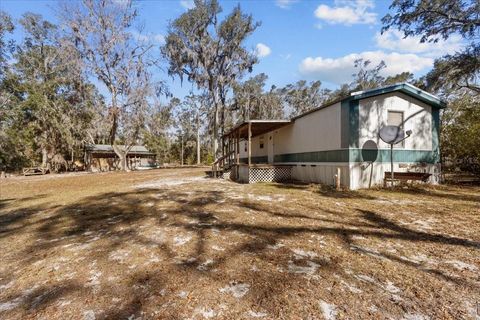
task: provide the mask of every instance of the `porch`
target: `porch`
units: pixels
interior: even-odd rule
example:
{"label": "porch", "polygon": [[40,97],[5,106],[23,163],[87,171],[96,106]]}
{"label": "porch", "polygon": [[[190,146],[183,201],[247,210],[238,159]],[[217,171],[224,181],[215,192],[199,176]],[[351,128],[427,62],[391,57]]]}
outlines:
{"label": "porch", "polygon": [[[273,135],[269,135],[264,141],[260,143],[260,147],[266,151],[260,155],[252,153],[252,138],[264,135],[291,123],[291,120],[250,120],[236,126],[222,137],[222,156],[213,164],[212,171],[213,176],[227,178],[244,183],[267,182],[277,182],[291,180],[291,166],[285,165],[275,165],[274,160],[275,156],[275,152]],[[242,141],[245,146],[245,151],[241,152],[240,147]],[[243,152],[244,157],[240,157]]]}

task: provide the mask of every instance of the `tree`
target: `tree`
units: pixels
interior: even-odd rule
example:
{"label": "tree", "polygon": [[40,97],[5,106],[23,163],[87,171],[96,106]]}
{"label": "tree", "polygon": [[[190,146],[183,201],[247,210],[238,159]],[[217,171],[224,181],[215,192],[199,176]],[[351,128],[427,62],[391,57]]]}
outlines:
{"label": "tree", "polygon": [[60,42],[56,26],[45,20],[39,15],[26,13],[20,21],[27,35],[22,44],[17,48],[15,70],[18,77],[18,90],[22,92],[21,112],[29,117],[27,126],[36,134],[34,143],[42,150],[42,166],[46,166],[50,158],[57,154],[57,150],[72,142],[72,133],[71,127],[78,118],[73,115],[74,109],[68,104],[77,92],[78,86],[82,85],[80,80],[75,83],[75,79],[81,79],[76,63],[76,58],[69,49]]}
{"label": "tree", "polygon": [[2,170],[10,161],[14,147],[10,135],[6,132],[8,128],[8,115],[7,104],[11,102],[12,98],[12,94],[5,89],[5,78],[8,71],[8,64],[6,63],[10,55],[8,48],[13,48],[13,40],[7,40],[6,38],[7,34],[11,34],[14,30],[14,25],[10,16],[5,12],[0,10],[0,150],[2,150],[0,157],[0,170]]}
{"label": "tree", "polygon": [[465,95],[450,101],[449,108],[444,110],[442,117],[441,129],[442,153],[443,163],[452,164],[454,168],[458,168],[475,173],[476,175],[480,175],[480,102],[478,98],[471,95]]}
{"label": "tree", "polygon": [[180,113],[180,117],[184,117],[184,121],[188,121],[188,123],[185,123],[184,127],[190,127],[195,133],[196,155],[197,165],[201,164],[201,134],[202,124],[205,117],[208,113],[207,107],[208,103],[208,96],[202,94],[196,95],[191,92],[190,95],[186,96],[182,104],[182,109]]}
{"label": "tree", "polygon": [[447,55],[437,60],[433,69],[425,79],[428,80],[427,87],[437,90],[442,87],[461,88],[466,88],[477,94],[480,94],[480,87],[478,83],[480,71],[480,45],[478,41],[480,34],[480,2],[475,0],[470,1],[454,0],[394,0],[389,8],[396,11],[392,14],[388,14],[382,18],[383,25],[382,33],[392,28],[397,28],[403,31],[405,37],[416,36],[421,36],[420,42],[437,42],[441,39],[445,40],[455,34],[459,34],[470,43],[462,51],[452,55]]}
{"label": "tree", "polygon": [[445,96],[454,91],[465,89],[468,89],[472,93],[480,96],[480,86],[479,82],[480,78],[480,46],[472,46],[461,52],[451,55],[447,55],[439,59],[435,60],[433,68],[426,76],[422,78],[425,89],[440,93]]}
{"label": "tree", "polygon": [[149,150],[155,152],[159,160],[163,163],[168,161],[170,157],[169,131],[168,130],[173,123],[172,112],[178,106],[180,102],[178,98],[172,98],[166,106],[158,101],[155,102],[150,114],[147,118],[147,123],[143,135],[145,143]]}
{"label": "tree", "polygon": [[238,83],[233,86],[233,102],[230,109],[237,112],[236,120],[242,122],[254,119],[279,119],[283,117],[283,108],[281,99],[275,87],[272,87],[270,91],[264,92],[265,83],[268,78],[268,76],[263,73],[255,76],[242,83]]}
{"label": "tree", "polygon": [[384,77],[380,75],[381,71],[386,67],[385,61],[381,61],[377,66],[370,68],[371,61],[360,58],[360,59],[355,60],[354,65],[355,68],[358,68],[358,72],[352,75],[353,77],[353,81],[350,86],[352,90],[366,90],[375,88],[384,83],[385,79]]}
{"label": "tree", "polygon": [[102,102],[94,86],[86,82],[78,56],[73,48],[65,44],[56,26],[45,20],[39,15],[27,13],[19,20],[26,37],[17,44],[13,57],[16,61],[10,64],[7,72],[0,85],[2,96],[9,95],[9,101],[0,108],[2,116],[0,123],[1,134],[7,138],[2,141],[2,161],[11,169],[18,169],[29,162],[36,162],[38,151],[41,151],[42,166],[66,167],[65,155],[70,155],[73,161],[74,150],[79,147],[86,138],[86,134],[94,117],[93,106]]}
{"label": "tree", "polygon": [[187,108],[182,108],[177,116],[176,126],[177,130],[177,134],[180,144],[180,164],[184,166],[185,152],[185,145],[190,148],[196,143],[195,138],[195,116],[191,109],[189,109],[187,104]]}
{"label": "tree", "polygon": [[107,0],[96,1],[92,0],[84,0],[80,6],[70,2],[63,10],[63,20],[69,31],[69,38],[71,42],[75,46],[91,72],[107,88],[109,95],[109,113],[108,118],[110,122],[109,142],[120,160],[120,166],[122,170],[127,170],[127,156],[132,146],[140,140],[146,121],[146,117],[151,107],[150,99],[164,91],[162,83],[154,81],[151,73],[151,69],[155,62],[151,60],[148,54],[153,46],[143,41],[136,40],[132,34],[133,24],[137,16],[137,11],[132,5],[131,1],[122,2]]}
{"label": "tree", "polygon": [[295,116],[303,113],[320,106],[329,98],[330,91],[326,89],[321,90],[321,82],[317,81],[311,82],[309,85],[305,80],[301,80],[293,84],[289,84],[280,90],[280,92],[286,105],[286,108],[290,110],[290,115]]}
{"label": "tree", "polygon": [[232,86],[246,71],[250,71],[257,60],[256,56],[244,48],[243,44],[246,38],[255,31],[259,24],[254,22],[251,15],[245,15],[238,5],[221,23],[217,18],[222,9],[216,0],[195,0],[195,6],[183,14],[171,23],[165,46],[162,48],[162,52],[169,62],[168,73],[173,76],[179,76],[182,81],[184,77],[195,83],[197,87],[208,92],[209,98],[212,103],[213,145],[213,154],[217,155],[219,135],[223,134],[225,122],[225,106],[228,93]]}
{"label": "tree", "polygon": [[13,32],[15,28],[14,24],[13,24],[11,16],[5,12],[0,10],[0,70],[0,74],[4,75],[6,70],[6,62],[9,56],[9,53],[13,50],[14,44],[13,40],[7,40],[6,35]]}
{"label": "tree", "polygon": [[415,80],[414,75],[410,72],[406,71],[396,75],[386,77],[384,81],[383,82],[384,85],[392,85],[398,83],[406,82],[410,83],[415,82]]}

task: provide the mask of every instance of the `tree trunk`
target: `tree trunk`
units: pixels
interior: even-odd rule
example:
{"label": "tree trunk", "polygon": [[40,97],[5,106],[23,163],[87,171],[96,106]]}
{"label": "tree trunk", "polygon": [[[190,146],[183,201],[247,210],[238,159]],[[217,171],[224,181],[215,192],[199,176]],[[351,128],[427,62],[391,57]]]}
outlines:
{"label": "tree trunk", "polygon": [[214,120],[213,139],[213,154],[215,160],[217,158],[218,146],[218,106],[216,102],[214,108]]}
{"label": "tree trunk", "polygon": [[184,149],[183,138],[183,134],[181,137],[181,166],[183,166],[184,162]]}
{"label": "tree trunk", "polygon": [[127,163],[127,159],[128,151],[126,150],[121,150],[118,145],[113,144],[112,147],[115,153],[118,157],[119,158],[120,170],[125,171],[129,171]]}
{"label": "tree trunk", "polygon": [[197,149],[197,165],[200,165],[201,161],[200,156],[200,128],[199,117],[197,113],[197,116]]}
{"label": "tree trunk", "polygon": [[48,152],[46,147],[43,147],[42,150],[42,167],[45,168],[47,167],[48,157]]}
{"label": "tree trunk", "polygon": [[213,155],[215,161],[217,157],[218,147],[218,109],[219,105],[218,96],[218,92],[215,90],[212,79],[210,77],[209,86],[209,90],[212,97],[214,108],[213,139],[212,143],[213,151]]}

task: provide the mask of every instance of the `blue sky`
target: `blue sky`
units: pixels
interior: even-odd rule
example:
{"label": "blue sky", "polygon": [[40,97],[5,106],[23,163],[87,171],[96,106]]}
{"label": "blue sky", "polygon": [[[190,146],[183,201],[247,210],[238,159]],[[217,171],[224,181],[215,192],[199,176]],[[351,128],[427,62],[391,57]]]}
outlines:
{"label": "blue sky", "polygon": [[[392,75],[408,70],[418,76],[426,73],[432,66],[435,58],[460,49],[463,44],[460,37],[455,36],[435,44],[420,44],[418,38],[403,39],[401,33],[395,30],[380,36],[381,19],[388,11],[389,1],[357,0],[315,1],[311,0],[251,0],[247,1],[220,1],[224,14],[228,13],[239,3],[244,12],[252,14],[254,19],[263,23],[247,41],[245,46],[256,53],[260,61],[255,67],[252,75],[263,72],[270,76],[267,85],[283,86],[302,79],[311,80],[321,80],[324,86],[333,89],[342,83],[351,81],[351,75],[354,71],[353,61],[358,58],[370,59],[376,65],[383,59],[387,65],[383,75]],[[177,17],[194,4],[191,0],[150,0],[136,3],[140,9],[139,21],[143,24],[145,35],[161,46],[169,22]],[[42,14],[46,19],[56,22],[54,11],[57,1],[0,0],[0,8],[17,19],[25,12],[29,11]],[[185,95],[192,87],[187,82],[182,85],[178,79],[172,80],[159,69],[158,77],[166,80],[173,94],[178,97]],[[19,39],[22,35],[18,33],[14,36]]]}

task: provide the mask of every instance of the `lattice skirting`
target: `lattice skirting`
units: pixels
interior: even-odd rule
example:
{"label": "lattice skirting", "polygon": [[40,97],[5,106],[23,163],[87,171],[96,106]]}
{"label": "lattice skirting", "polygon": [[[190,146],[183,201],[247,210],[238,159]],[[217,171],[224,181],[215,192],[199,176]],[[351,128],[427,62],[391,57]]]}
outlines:
{"label": "lattice skirting", "polygon": [[291,180],[291,176],[292,168],[288,166],[277,166],[273,167],[249,167],[249,183],[264,182],[279,182]]}

